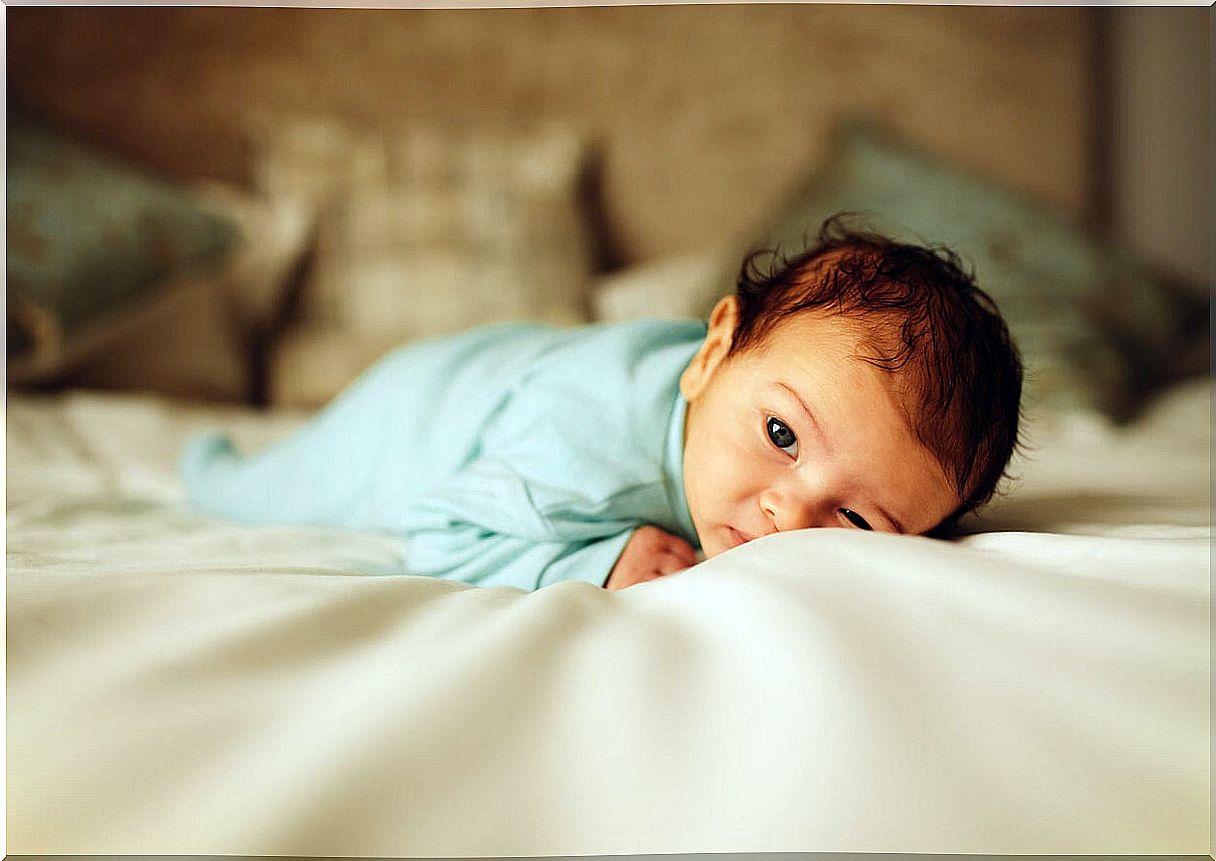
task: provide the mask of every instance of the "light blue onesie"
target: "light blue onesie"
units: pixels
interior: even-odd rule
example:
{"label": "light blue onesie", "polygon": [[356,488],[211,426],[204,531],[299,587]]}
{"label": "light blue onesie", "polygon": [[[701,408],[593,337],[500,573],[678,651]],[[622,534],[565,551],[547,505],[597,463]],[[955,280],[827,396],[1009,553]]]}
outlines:
{"label": "light blue onesie", "polygon": [[644,321],[561,329],[529,324],[496,325],[400,348],[379,361],[297,433],[253,456],[241,457],[225,434],[213,433],[191,441],[182,457],[182,472],[189,499],[199,509],[252,524],[326,525],[401,535],[408,540],[405,573],[431,575],[482,585],[509,585],[528,590],[572,578],[602,585],[635,527],[653,523],[698,545],[683,489],[683,425],[687,405],[678,389],[678,378],[705,337],[706,325],[696,322]]}

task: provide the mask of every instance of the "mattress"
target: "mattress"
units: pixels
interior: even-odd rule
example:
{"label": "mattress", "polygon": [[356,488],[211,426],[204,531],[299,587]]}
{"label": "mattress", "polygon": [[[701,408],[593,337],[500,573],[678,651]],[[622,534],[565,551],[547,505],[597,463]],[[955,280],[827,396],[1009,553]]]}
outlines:
{"label": "mattress", "polygon": [[1210,379],[1170,390],[1127,429],[1085,419],[1030,428],[1014,486],[954,541],[830,529],[777,534],[730,551],[678,575],[615,593],[571,581],[530,593],[394,575],[407,548],[397,537],[300,528],[246,528],[202,516],[185,507],[173,467],[184,438],[210,425],[230,429],[239,443],[254,448],[292,429],[303,417],[117,395],[9,396],[7,416],[7,851],[20,854],[216,854],[480,856],[802,851],[940,853],[1207,853],[1210,829]]}

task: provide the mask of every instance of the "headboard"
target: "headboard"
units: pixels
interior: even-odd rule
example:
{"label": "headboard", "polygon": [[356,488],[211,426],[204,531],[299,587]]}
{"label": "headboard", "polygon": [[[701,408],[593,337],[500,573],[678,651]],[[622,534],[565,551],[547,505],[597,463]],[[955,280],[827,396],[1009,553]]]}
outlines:
{"label": "headboard", "polygon": [[84,137],[177,175],[243,181],[248,179],[245,131],[256,115],[324,113],[371,127],[425,121],[495,128],[545,120],[563,121],[594,138],[601,154],[598,193],[616,264],[633,262],[745,236],[824,156],[835,119],[864,115],[907,141],[1076,215],[1089,215],[1095,196],[1092,9],[746,4],[444,10],[368,10],[264,8],[10,8],[8,16],[9,103],[31,108]]}

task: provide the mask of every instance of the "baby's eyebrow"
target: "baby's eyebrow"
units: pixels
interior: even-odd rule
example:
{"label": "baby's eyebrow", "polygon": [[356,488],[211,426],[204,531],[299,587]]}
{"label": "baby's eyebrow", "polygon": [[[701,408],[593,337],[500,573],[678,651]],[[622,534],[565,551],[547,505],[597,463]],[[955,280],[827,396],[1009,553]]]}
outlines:
{"label": "baby's eyebrow", "polygon": [[804,401],[795,389],[783,381],[779,380],[772,380],[772,384],[783,389],[791,395],[798,403],[802,408],[812,423],[816,423],[814,417]]}
{"label": "baby's eyebrow", "polygon": [[831,442],[828,436],[824,430],[819,424],[814,415],[797,391],[785,382],[780,380],[774,380],[770,382],[775,386],[785,390],[799,405],[806,415],[812,426],[816,431],[824,442],[826,447],[831,451]]}

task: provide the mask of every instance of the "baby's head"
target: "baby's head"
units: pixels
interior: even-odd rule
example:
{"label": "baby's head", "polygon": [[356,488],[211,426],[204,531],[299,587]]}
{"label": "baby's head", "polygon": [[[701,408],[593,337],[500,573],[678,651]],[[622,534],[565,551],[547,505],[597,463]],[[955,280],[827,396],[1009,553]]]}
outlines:
{"label": "baby's head", "polygon": [[[919,534],[944,529],[991,498],[1017,444],[1022,371],[1018,353],[995,306],[948,251],[898,243],[869,231],[851,230],[839,216],[825,223],[814,247],[788,260],[760,251],[744,260],[736,292],[714,307],[705,342],[681,377],[680,388],[689,404],[685,427],[684,486],[696,530],[707,557],[773,531],[835,526]],[[769,273],[758,264],[766,257],[774,262]]]}

